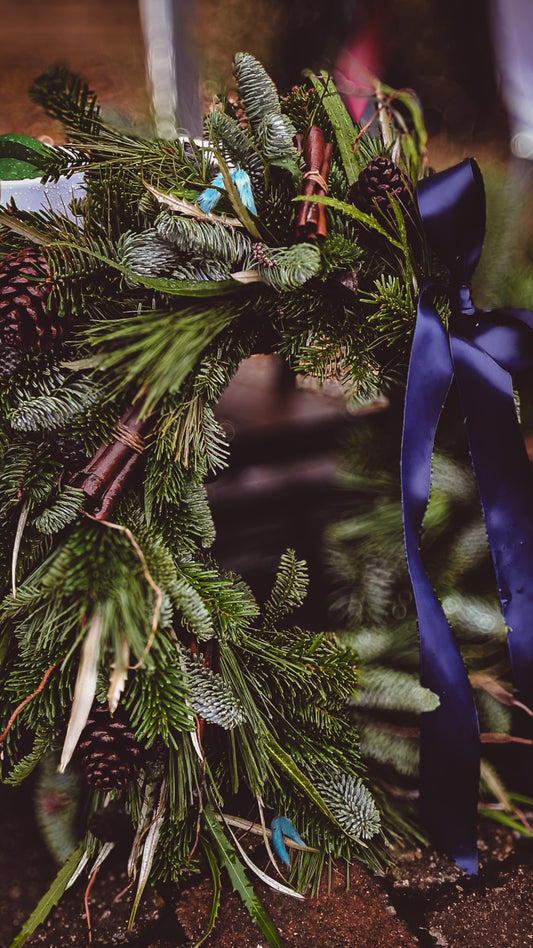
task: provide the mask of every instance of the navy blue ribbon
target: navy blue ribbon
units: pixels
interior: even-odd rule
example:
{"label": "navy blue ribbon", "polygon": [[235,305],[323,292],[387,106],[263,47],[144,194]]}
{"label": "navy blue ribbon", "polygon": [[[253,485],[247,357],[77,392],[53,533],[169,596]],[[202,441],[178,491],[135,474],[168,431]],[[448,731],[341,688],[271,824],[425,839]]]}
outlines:
{"label": "navy blue ribbon", "polygon": [[[533,707],[533,477],[518,422],[511,373],[533,369],[533,312],[518,309],[478,310],[472,303],[468,286],[480,256],[485,230],[485,197],[481,171],[472,159],[421,181],[417,188],[419,210],[428,241],[449,271],[446,282],[430,281],[421,289],[406,390],[401,468],[405,547],[418,616],[422,684],[440,696],[440,707],[421,716],[420,769],[421,815],[434,845],[450,854],[469,876],[477,873],[476,825],[480,753],[480,735],[472,689],[455,639],[423,566],[419,546],[423,518],[429,498],[432,454],[438,422],[453,379],[457,387],[495,571],[503,617],[506,622],[514,685],[520,701]],[[445,291],[452,311],[447,331],[435,308],[435,293]]]}

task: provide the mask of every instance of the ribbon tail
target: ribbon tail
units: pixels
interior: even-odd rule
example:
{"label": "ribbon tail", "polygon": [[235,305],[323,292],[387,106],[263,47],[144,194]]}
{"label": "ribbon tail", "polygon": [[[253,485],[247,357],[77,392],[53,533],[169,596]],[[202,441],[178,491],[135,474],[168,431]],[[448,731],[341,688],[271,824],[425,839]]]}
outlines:
{"label": "ribbon tail", "polygon": [[406,556],[417,609],[420,641],[421,683],[439,696],[440,704],[438,709],[421,715],[420,766],[421,816],[434,845],[452,856],[463,871],[470,875],[477,874],[476,823],[480,752],[479,728],[473,694],[459,650],[440,604],[425,571],[419,549],[419,542],[423,519],[429,498],[432,456],[437,425],[453,378],[453,369],[447,335],[426,291],[421,294],[412,349],[406,393],[401,464],[403,513]]}
{"label": "ribbon tail", "polygon": [[533,707],[533,476],[518,421],[510,373],[485,351],[473,343],[451,335],[451,347],[458,387],[465,417],[465,424],[494,566],[502,611],[508,630],[508,643],[515,687],[520,701],[529,707]]}

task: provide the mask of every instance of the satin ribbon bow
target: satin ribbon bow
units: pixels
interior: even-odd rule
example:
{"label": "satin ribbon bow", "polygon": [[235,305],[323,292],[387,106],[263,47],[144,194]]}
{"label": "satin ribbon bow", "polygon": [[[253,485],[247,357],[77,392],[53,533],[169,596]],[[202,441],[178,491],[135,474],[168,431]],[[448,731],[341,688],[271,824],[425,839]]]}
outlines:
{"label": "satin ribbon bow", "polygon": [[[533,708],[533,477],[519,426],[510,373],[533,368],[533,312],[515,309],[479,310],[473,305],[468,286],[480,255],[485,229],[485,197],[481,171],[471,158],[420,182],[417,188],[419,210],[428,241],[448,269],[447,283],[427,282],[420,295],[406,390],[401,466],[405,548],[418,616],[422,684],[440,696],[440,707],[421,716],[420,755],[421,816],[434,845],[450,854],[469,876],[477,873],[476,828],[480,754],[479,728],[472,689],[454,637],[423,566],[419,546],[423,518],[429,498],[432,456],[437,425],[453,379],[457,386],[495,572],[503,617],[506,623],[514,684],[520,701]],[[435,290],[447,292],[452,312],[446,331],[434,305]]]}

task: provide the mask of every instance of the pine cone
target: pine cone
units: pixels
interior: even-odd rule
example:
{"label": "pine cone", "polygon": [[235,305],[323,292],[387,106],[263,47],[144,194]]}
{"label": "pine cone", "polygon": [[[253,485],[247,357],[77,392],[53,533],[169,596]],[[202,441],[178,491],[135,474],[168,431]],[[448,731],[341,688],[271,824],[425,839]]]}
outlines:
{"label": "pine cone", "polygon": [[39,351],[47,351],[62,339],[68,320],[59,316],[57,308],[48,299],[53,288],[48,262],[39,248],[30,247],[7,255],[0,267],[0,345],[11,347],[23,352]]}
{"label": "pine cone", "polygon": [[107,791],[124,788],[136,777],[139,771],[140,747],[134,734],[122,716],[117,712],[112,718],[106,705],[100,705],[93,708],[81,736],[78,747],[85,776],[89,785],[98,790]]}
{"label": "pine cone", "polygon": [[376,208],[389,219],[394,220],[394,213],[391,206],[390,199],[391,196],[404,212],[409,209],[413,202],[413,190],[409,180],[392,160],[383,156],[371,160],[366,167],[360,173],[355,183],[348,194],[348,201],[366,214],[375,214]]}

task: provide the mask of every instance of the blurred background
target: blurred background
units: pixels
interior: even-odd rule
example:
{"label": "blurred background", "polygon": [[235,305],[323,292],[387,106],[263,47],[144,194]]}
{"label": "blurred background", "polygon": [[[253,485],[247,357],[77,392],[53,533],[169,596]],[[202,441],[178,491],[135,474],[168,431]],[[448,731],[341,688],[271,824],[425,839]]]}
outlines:
{"label": "blurred background", "polygon": [[[161,89],[172,70],[180,83],[181,123],[186,125],[200,97],[206,102],[215,93],[231,86],[231,65],[234,52],[247,50],[262,62],[282,92],[300,81],[304,67],[333,69],[343,51],[358,56],[391,86],[415,88],[423,104],[436,158],[485,148],[502,158],[506,154],[508,135],[506,112],[499,95],[489,25],[489,0],[307,0],[77,0],[52,0],[45,4],[36,0],[2,0],[0,133],[18,131],[37,136],[61,134],[27,99],[27,86],[46,66],[61,60],[93,85],[107,109],[122,113],[137,126],[150,127],[151,80],[160,86],[154,100],[160,113],[168,104]],[[174,51],[174,64],[168,64],[168,50]],[[505,0],[505,6],[516,7],[516,0]]]}

